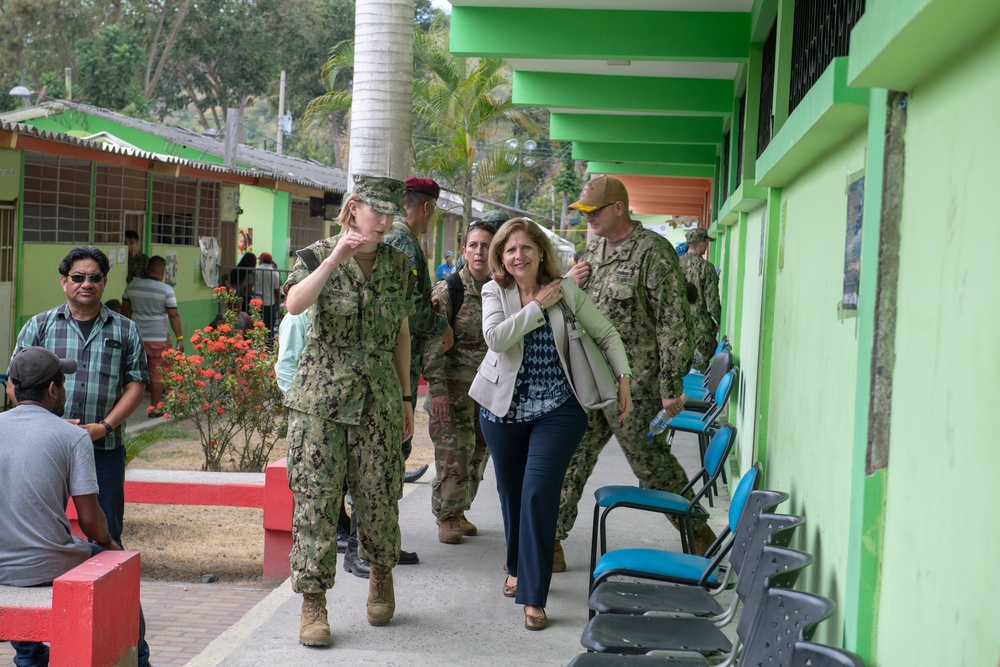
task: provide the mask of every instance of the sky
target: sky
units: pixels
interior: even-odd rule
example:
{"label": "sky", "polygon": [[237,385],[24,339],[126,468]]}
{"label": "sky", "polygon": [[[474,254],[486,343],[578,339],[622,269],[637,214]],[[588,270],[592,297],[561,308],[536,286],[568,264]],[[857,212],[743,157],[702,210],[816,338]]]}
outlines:
{"label": "sky", "polygon": [[446,0],[432,0],[432,6],[438,9],[440,9],[450,14],[451,10],[451,4]]}

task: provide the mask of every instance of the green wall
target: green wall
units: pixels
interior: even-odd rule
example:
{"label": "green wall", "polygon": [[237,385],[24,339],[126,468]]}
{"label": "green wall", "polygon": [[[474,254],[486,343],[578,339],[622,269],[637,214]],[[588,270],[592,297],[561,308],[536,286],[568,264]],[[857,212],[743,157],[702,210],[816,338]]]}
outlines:
{"label": "green wall", "polygon": [[[865,134],[859,135],[782,189],[781,212],[784,216],[784,264],[776,277],[773,350],[770,361],[771,379],[767,441],[767,486],[784,490],[792,495],[783,511],[807,514],[807,524],[796,534],[797,546],[815,555],[816,563],[803,575],[799,587],[829,596],[841,605],[844,599],[844,573],[847,556],[850,496],[857,339],[855,318],[840,318],[838,304],[842,298],[847,207],[847,175],[863,169],[865,156]],[[839,645],[843,625],[839,616],[819,627],[819,640]]]}
{"label": "green wall", "polygon": [[[272,220],[276,205],[274,192],[250,186],[240,186],[240,206],[244,211],[239,217],[238,228],[251,228],[253,232],[253,247],[252,252],[259,257],[262,252],[270,252],[274,257],[279,258],[285,255],[285,242],[283,238],[280,248],[276,252],[274,238],[275,225]],[[220,241],[236,244],[236,239]],[[236,258],[238,262],[241,256],[237,250]],[[287,222],[288,213],[284,215]],[[287,201],[287,195],[283,198]]]}
{"label": "green wall", "polygon": [[878,667],[921,665],[996,665],[1000,649],[1000,613],[996,605],[996,591],[1000,589],[1000,538],[997,533],[1000,490],[995,477],[1000,464],[1000,351],[995,339],[1000,323],[995,291],[1000,281],[1000,227],[996,221],[997,157],[1000,153],[1000,68],[1000,32],[996,32],[937,76],[912,90],[908,102],[906,162],[900,256],[895,365],[881,591],[875,657]]}
{"label": "green wall", "polygon": [[747,238],[743,277],[743,294],[739,344],[735,350],[740,371],[735,422],[738,430],[737,463],[739,471],[744,472],[754,464],[754,453],[755,426],[757,422],[757,393],[761,316],[761,303],[763,280],[759,272],[761,253],[761,236],[766,208],[760,208],[748,214],[746,224]]}

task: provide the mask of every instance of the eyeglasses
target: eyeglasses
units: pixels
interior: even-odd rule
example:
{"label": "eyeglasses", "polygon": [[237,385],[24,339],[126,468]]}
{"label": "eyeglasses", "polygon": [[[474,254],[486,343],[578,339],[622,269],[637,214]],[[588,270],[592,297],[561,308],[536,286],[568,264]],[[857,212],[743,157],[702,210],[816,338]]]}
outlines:
{"label": "eyeglasses", "polygon": [[583,212],[584,217],[587,219],[591,219],[597,216],[598,213],[612,204],[609,203],[599,207],[589,212]]}
{"label": "eyeglasses", "polygon": [[82,283],[86,280],[93,284],[98,284],[104,281],[104,275],[99,273],[95,274],[89,274],[75,273],[69,275],[70,280],[74,283],[78,284]]}
{"label": "eyeglasses", "polygon": [[493,234],[497,233],[497,227],[495,223],[478,220],[474,220],[469,225],[466,232],[476,229],[481,229],[489,232]]}

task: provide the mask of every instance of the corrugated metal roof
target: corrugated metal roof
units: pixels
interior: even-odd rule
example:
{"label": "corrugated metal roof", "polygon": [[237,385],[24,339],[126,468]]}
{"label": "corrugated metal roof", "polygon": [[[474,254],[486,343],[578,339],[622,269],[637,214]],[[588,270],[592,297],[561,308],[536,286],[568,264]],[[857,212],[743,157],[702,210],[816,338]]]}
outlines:
{"label": "corrugated metal roof", "polygon": [[[237,149],[236,162],[251,168],[227,168],[220,164],[137,150],[132,150],[97,141],[89,141],[67,134],[41,130],[19,123],[0,120],[0,126],[12,131],[101,150],[171,163],[188,165],[205,170],[274,179],[320,190],[342,193],[346,192],[346,174],[342,169],[331,167],[309,160],[273,153],[240,144]],[[201,135],[182,128],[159,124],[126,116],[101,108],[67,101],[53,101],[31,108],[5,114],[11,121],[74,111],[98,117],[165,139],[170,142],[218,157],[222,156],[223,140]]]}

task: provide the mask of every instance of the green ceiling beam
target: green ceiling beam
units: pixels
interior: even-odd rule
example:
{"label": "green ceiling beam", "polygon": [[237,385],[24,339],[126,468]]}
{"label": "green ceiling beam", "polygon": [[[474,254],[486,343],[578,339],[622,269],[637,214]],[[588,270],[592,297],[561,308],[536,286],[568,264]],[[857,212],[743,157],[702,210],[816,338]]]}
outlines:
{"label": "green ceiling beam", "polygon": [[615,76],[552,72],[514,71],[512,103],[526,106],[608,110],[681,113],[695,115],[729,115],[732,109],[733,84],[730,80]]}
{"label": "green ceiling beam", "polygon": [[708,61],[712,62],[739,61],[748,58],[751,28],[751,13],[643,11],[453,6],[451,16],[450,51],[457,56],[545,59]]}
{"label": "green ceiling beam", "polygon": [[652,176],[713,178],[715,174],[715,168],[710,166],[689,165],[685,166],[673,165],[654,165],[631,163],[599,162],[588,162],[587,169],[589,173]]}
{"label": "green ceiling beam", "polygon": [[704,144],[721,145],[723,133],[723,119],[716,117],[649,116],[597,114],[550,113],[550,139],[560,141],[572,141],[626,143]]}
{"label": "green ceiling beam", "polygon": [[572,155],[573,160],[592,161],[604,161],[688,165],[715,165],[717,149],[712,145],[695,145],[620,143],[573,142]]}

